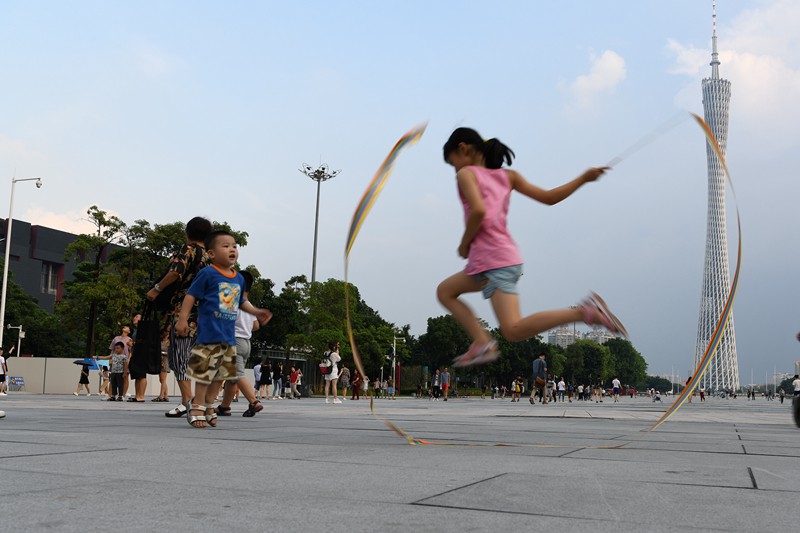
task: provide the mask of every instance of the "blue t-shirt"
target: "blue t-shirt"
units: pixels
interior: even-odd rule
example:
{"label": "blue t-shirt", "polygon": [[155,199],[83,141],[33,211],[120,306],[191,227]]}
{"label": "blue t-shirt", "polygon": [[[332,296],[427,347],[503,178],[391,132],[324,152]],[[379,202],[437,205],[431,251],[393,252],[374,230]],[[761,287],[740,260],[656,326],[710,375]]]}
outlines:
{"label": "blue t-shirt", "polygon": [[243,276],[237,272],[224,272],[214,265],[203,269],[198,272],[187,293],[195,297],[198,302],[198,329],[196,342],[203,344],[220,343],[236,345],[235,330],[235,322],[240,304],[246,301],[243,297],[243,288],[245,284]]}

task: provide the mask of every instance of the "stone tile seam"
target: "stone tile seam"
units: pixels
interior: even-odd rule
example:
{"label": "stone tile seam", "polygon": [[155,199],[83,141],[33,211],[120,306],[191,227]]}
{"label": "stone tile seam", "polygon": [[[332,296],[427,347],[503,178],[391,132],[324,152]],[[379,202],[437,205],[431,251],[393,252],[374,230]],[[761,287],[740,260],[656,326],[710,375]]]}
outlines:
{"label": "stone tile seam", "polygon": [[[462,506],[439,504],[414,502],[410,505],[415,505],[439,508],[444,509],[454,509],[481,512],[539,517],[576,520],[583,520],[592,523],[599,522],[613,523],[621,526],[626,525],[635,525],[640,526],[639,522],[631,522],[593,516],[594,517],[569,516],[562,514],[537,513],[521,511],[514,511],[498,509],[472,508]],[[729,533],[730,529],[720,529],[704,526],[703,531],[716,531]]]}
{"label": "stone tile seam", "polygon": [[125,451],[129,448],[111,448],[109,449],[81,450],[55,452],[19,455],[12,455],[0,456],[0,461],[23,458],[63,455],[74,454],[91,453],[104,452]]}
{"label": "stone tile seam", "polygon": [[443,492],[432,495],[410,503],[412,505],[429,505],[424,503],[427,500],[438,497],[482,483],[489,481],[508,475],[507,471],[487,478],[482,479],[457,487],[447,490]]}

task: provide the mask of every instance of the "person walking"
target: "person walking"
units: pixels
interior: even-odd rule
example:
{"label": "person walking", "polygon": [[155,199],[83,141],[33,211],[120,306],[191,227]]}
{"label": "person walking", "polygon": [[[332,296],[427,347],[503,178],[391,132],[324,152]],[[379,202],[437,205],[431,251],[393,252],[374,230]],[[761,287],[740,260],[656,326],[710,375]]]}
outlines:
{"label": "person walking", "polygon": [[535,398],[538,393],[540,401],[543,405],[548,403],[546,392],[547,376],[546,353],[540,353],[538,357],[532,362],[532,374],[533,386],[531,389],[530,403],[535,405]]}
{"label": "person walking", "polygon": [[298,390],[298,382],[300,378],[300,371],[293,366],[290,366],[290,399],[297,399],[301,396]]}
{"label": "person walking", "polygon": [[324,386],[325,400],[326,404],[331,403],[329,399],[329,392],[332,392],[333,400],[333,404],[340,404],[343,402],[338,399],[338,391],[337,393],[339,375],[338,362],[342,360],[338,352],[340,347],[339,342],[330,342],[328,351],[325,355],[331,364],[329,373],[324,376],[325,382]]}
{"label": "person walking", "polygon": [[447,367],[445,367],[441,375],[441,384],[443,395],[443,401],[448,401],[448,394],[450,386],[450,374]]}
{"label": "person walking", "polygon": [[621,385],[621,384],[620,380],[616,377],[612,380],[612,394],[613,392],[614,403],[617,403],[619,400]]}
{"label": "person walking", "polygon": [[352,389],[352,393],[351,400],[360,400],[360,392],[362,380],[360,373],[358,369],[354,369],[353,379],[351,383]]}
{"label": "person walking", "polygon": [[261,362],[260,367],[259,392],[260,399],[270,400],[271,396],[270,395],[273,381],[272,376],[272,367],[271,362],[265,359]]}
{"label": "person walking", "polygon": [[[78,396],[82,388],[86,388],[87,397],[91,396],[89,376],[90,372],[88,364],[82,364],[80,373],[79,382],[76,391],[72,393],[76,396]],[[5,365],[5,361],[3,358],[3,365]]]}
{"label": "person walking", "polygon": [[197,305],[191,309],[189,315],[189,333],[177,332],[175,327],[185,296],[197,273],[207,265],[209,261],[204,242],[213,229],[212,222],[202,217],[194,217],[186,225],[185,231],[186,241],[170,259],[168,271],[146,294],[147,300],[160,302],[165,301],[164,306],[166,310],[162,319],[162,329],[170,331],[168,359],[169,367],[177,381],[181,396],[181,404],[165,413],[166,417],[181,417],[187,414],[186,404],[193,398],[192,383],[186,373],[191,352],[196,336],[192,333],[197,319]]}
{"label": "person walking", "polygon": [[2,348],[0,348],[0,396],[7,396],[6,387],[7,389],[6,381],[8,373],[8,369],[5,357],[3,356],[4,352]]}
{"label": "person walking", "polygon": [[441,386],[441,375],[439,369],[437,368],[432,378],[432,382],[433,400],[438,401],[440,396]]}
{"label": "person walking", "polygon": [[341,385],[342,391],[341,396],[344,401],[346,399],[347,391],[351,384],[350,381],[351,373],[345,362],[342,362],[342,368],[340,372],[339,379],[339,384]]}
{"label": "person walking", "polygon": [[[283,374],[283,364],[280,362],[276,362],[272,367],[272,375],[273,395],[273,399],[282,399],[283,385],[282,372]],[[262,372],[262,378],[263,376],[263,370]]]}
{"label": "person walking", "polygon": [[[245,366],[250,357],[252,333],[262,326],[256,316],[239,307],[237,311],[234,326],[236,345],[235,365],[236,369],[236,378],[225,381],[225,387],[222,401],[216,409],[217,416],[229,416],[231,412],[231,403],[236,401],[236,393],[241,392],[248,402],[248,407],[241,416],[252,417],[263,409],[263,405],[256,396],[257,391],[245,377]],[[255,278],[249,271],[243,270],[238,273],[245,280],[242,295],[244,300],[247,300]],[[271,319],[272,314],[268,312],[267,322]]]}
{"label": "person walking", "polygon": [[160,388],[158,396],[150,401],[155,402],[169,402],[169,396],[167,376],[170,373],[168,361],[169,341],[169,331],[163,331],[161,339],[161,365],[159,375],[159,382]]}

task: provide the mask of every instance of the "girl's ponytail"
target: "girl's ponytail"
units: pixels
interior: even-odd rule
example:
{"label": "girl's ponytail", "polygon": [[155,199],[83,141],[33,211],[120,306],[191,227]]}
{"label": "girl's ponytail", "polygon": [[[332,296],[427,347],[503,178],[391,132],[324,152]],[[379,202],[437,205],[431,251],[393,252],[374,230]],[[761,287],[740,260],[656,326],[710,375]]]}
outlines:
{"label": "girl's ponytail", "polygon": [[483,142],[483,146],[481,148],[487,168],[497,169],[502,167],[504,162],[510,166],[515,155],[513,151],[496,138],[492,138]]}
{"label": "girl's ponytail", "polygon": [[445,144],[443,148],[443,155],[446,163],[448,160],[448,156],[457,149],[460,142],[472,146],[484,156],[486,167],[494,169],[501,168],[504,162],[510,166],[515,155],[513,151],[497,139],[495,138],[485,141],[482,138],[474,129],[462,127],[456,129]]}

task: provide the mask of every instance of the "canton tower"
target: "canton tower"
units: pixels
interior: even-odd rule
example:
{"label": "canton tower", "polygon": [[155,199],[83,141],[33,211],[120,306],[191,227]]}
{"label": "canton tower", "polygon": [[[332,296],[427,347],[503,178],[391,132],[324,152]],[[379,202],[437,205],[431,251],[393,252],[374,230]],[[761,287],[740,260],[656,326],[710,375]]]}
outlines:
{"label": "canton tower", "polygon": [[[724,308],[730,287],[729,262],[726,221],[726,182],[723,167],[715,151],[706,143],[708,174],[708,196],[707,229],[704,268],[695,354],[695,368],[702,358]],[[715,1],[712,6],[713,18],[711,77],[702,79],[704,118],[718,142],[723,154],[727,154],[727,146],[731,82],[719,77]],[[716,355],[698,385],[712,391],[717,391],[725,388],[738,389],[740,384],[733,318],[732,315],[722,336]]]}

